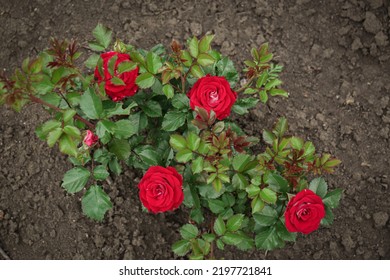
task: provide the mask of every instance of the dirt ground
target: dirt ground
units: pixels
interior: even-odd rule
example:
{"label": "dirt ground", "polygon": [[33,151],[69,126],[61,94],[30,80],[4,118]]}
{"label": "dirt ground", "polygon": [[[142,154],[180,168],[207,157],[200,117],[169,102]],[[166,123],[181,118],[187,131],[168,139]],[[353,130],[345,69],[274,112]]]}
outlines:
{"label": "dirt ground", "polygon": [[[260,136],[263,128],[269,128],[278,116],[286,116],[290,123],[291,131],[314,142],[320,152],[330,152],[342,160],[342,165],[335,174],[327,177],[330,188],[341,187],[345,192],[340,206],[335,212],[335,222],[331,228],[323,228],[307,236],[299,236],[297,243],[272,252],[256,251],[243,252],[230,249],[223,256],[229,259],[390,259],[390,171],[389,166],[390,102],[390,0],[317,0],[179,1],[173,0],[161,1],[139,0],[92,1],[48,0],[13,1],[0,0],[0,67],[9,71],[21,64],[23,58],[34,55],[48,45],[49,37],[74,38],[83,43],[92,38],[91,31],[99,21],[114,30],[116,36],[139,47],[148,48],[160,42],[167,46],[173,38],[183,41],[191,34],[200,35],[212,30],[216,35],[214,46],[233,59],[240,69],[251,48],[268,40],[278,62],[285,66],[283,77],[285,87],[290,93],[289,100],[273,99],[268,107],[260,105],[240,122],[247,133]],[[175,258],[169,247],[178,237],[178,229],[187,217],[179,212],[155,215],[142,213],[136,187],[140,174],[128,170],[110,186],[105,186],[115,206],[103,223],[95,223],[82,216],[79,197],[67,194],[60,186],[63,175],[70,165],[57,149],[51,149],[34,134],[35,123],[40,123],[48,117],[39,106],[31,106],[19,114],[0,106],[0,247],[13,259],[170,259]]]}

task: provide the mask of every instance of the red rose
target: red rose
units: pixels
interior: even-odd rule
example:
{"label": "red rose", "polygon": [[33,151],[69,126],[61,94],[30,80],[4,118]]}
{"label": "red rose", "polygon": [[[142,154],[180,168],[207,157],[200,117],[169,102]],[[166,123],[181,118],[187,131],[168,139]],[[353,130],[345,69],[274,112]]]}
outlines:
{"label": "red rose", "polygon": [[300,232],[304,234],[308,234],[313,231],[318,229],[321,221],[325,216],[325,208],[321,197],[317,195],[312,191],[307,189],[304,189],[291,199],[288,204],[284,215],[286,227],[289,232]]}
{"label": "red rose", "polygon": [[183,179],[181,175],[172,167],[165,168],[160,166],[152,166],[145,173],[138,186],[140,191],[139,195],[142,203],[148,210],[154,213],[169,211],[178,208],[181,204],[184,198],[183,189],[182,190]]}
{"label": "red rose", "polygon": [[93,132],[89,130],[87,130],[87,133],[83,141],[86,145],[90,147],[97,142],[99,138],[98,137],[97,135],[93,134]]}
{"label": "red rose", "polygon": [[[117,75],[117,68],[120,63],[126,61],[130,61],[130,56],[127,54],[115,52],[111,52],[113,51],[100,54],[103,61],[103,69],[104,77],[101,76],[97,66],[94,73],[99,83],[105,80],[105,92],[112,100],[116,102],[121,100],[126,97],[133,96],[137,92],[138,88],[135,82],[138,75],[138,67],[134,70]],[[126,85],[116,85],[111,82],[112,77],[108,70],[108,63],[111,58],[116,55],[117,59],[115,64],[114,69],[115,76],[121,79]]]}
{"label": "red rose", "polygon": [[220,120],[224,119],[230,115],[231,108],[235,102],[237,98],[237,93],[232,90],[228,82],[225,77],[211,76],[208,75],[199,79],[193,86],[188,95],[190,99],[190,106],[194,111],[195,107],[202,107],[209,112],[212,110],[216,113],[216,117]]}

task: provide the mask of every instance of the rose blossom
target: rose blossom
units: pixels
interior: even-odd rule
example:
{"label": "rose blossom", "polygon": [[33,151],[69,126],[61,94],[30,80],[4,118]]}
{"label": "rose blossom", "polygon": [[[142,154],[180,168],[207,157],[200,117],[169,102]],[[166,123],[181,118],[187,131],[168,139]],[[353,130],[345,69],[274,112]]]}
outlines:
{"label": "rose blossom", "polygon": [[[120,101],[126,97],[133,96],[137,92],[138,88],[135,82],[138,75],[138,67],[131,71],[125,72],[117,75],[117,69],[119,64],[125,61],[131,61],[129,54],[120,53],[111,51],[101,54],[101,57],[103,61],[103,71],[104,77],[101,76],[97,66],[94,73],[99,83],[105,80],[105,91],[108,96],[115,102]],[[108,70],[108,64],[110,59],[116,55],[117,59],[115,64],[114,69],[115,76],[121,79],[126,85],[116,85],[111,82],[112,77]]]}
{"label": "rose blossom", "polygon": [[231,108],[235,102],[237,98],[237,93],[232,90],[228,82],[225,77],[213,76],[208,75],[197,80],[187,95],[190,99],[190,106],[194,111],[195,107],[202,107],[209,112],[212,110],[216,113],[216,117],[220,120],[224,119],[230,115]]}
{"label": "rose blossom", "polygon": [[87,130],[87,133],[83,141],[86,145],[90,147],[97,142],[99,138],[97,138],[99,137],[92,132],[93,131]]}
{"label": "rose blossom", "polygon": [[325,208],[321,197],[316,194],[312,191],[307,189],[304,189],[291,199],[288,204],[285,213],[285,222],[287,230],[291,232],[300,232],[306,234],[318,229],[321,221],[325,216]]}
{"label": "rose blossom", "polygon": [[141,201],[146,208],[153,213],[164,212],[176,209],[180,206],[184,198],[182,186],[183,184],[183,177],[172,167],[165,168],[160,166],[152,166],[145,173],[138,186],[140,191],[139,195]]}

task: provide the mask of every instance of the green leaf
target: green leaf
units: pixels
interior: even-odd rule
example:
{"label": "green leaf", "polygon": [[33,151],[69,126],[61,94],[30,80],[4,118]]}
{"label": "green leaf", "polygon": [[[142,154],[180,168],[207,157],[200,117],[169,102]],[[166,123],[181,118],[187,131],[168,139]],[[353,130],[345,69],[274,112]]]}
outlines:
{"label": "green leaf", "polygon": [[190,212],[190,219],[191,219],[197,223],[200,224],[204,221],[204,217],[201,209],[199,208],[193,208]]}
{"label": "green leaf", "polygon": [[202,235],[202,237],[206,242],[210,242],[210,243],[214,241],[216,237],[215,234],[210,233],[206,233]]}
{"label": "green leaf", "polygon": [[183,136],[176,134],[170,136],[170,140],[169,142],[172,148],[176,150],[177,151],[179,151],[187,147],[187,143],[186,139]]}
{"label": "green leaf", "polygon": [[222,58],[224,59],[219,60],[216,64],[217,77],[218,76],[224,76],[227,80],[232,88],[234,88],[239,79],[239,76],[237,71],[234,66],[233,62],[227,57]]}
{"label": "green leaf", "polygon": [[117,158],[114,158],[109,161],[108,165],[110,169],[114,174],[119,175],[121,174],[122,170],[121,166]]}
{"label": "green leaf", "polygon": [[189,67],[191,66],[193,61],[191,56],[189,52],[185,50],[184,49],[181,53],[181,57],[180,57],[183,62],[184,66]]}
{"label": "green leaf", "polygon": [[237,214],[235,215],[234,215],[227,220],[226,227],[227,231],[234,232],[240,229],[242,225],[244,219],[244,215],[242,214]]}
{"label": "green leaf", "polygon": [[276,192],[287,192],[289,187],[288,182],[285,178],[275,173],[268,173],[267,177],[266,175],[265,183],[268,184],[270,189]]}
{"label": "green leaf", "polygon": [[290,232],[286,229],[285,225],[282,221],[282,219],[281,219],[277,222],[276,227],[276,231],[279,237],[284,240],[287,241],[294,242],[296,241],[297,233],[295,232]]}
{"label": "green leaf", "polygon": [[200,142],[201,140],[199,136],[192,132],[191,131],[187,137],[187,146],[191,151],[195,151],[199,148]]}
{"label": "green leaf", "polygon": [[61,136],[63,132],[62,129],[63,128],[58,127],[60,128],[56,128],[49,133],[47,138],[47,142],[49,147],[53,147],[58,140]]}
{"label": "green leaf", "polygon": [[284,91],[286,90],[280,89],[272,88],[274,89],[272,89],[268,92],[272,95],[270,96],[279,96],[286,97],[286,99],[289,95],[288,92]]}
{"label": "green leaf", "polygon": [[191,247],[191,243],[187,240],[180,240],[176,242],[172,245],[172,250],[176,255],[180,256],[184,256],[190,251]]}
{"label": "green leaf", "polygon": [[337,189],[327,193],[323,200],[323,203],[330,208],[333,208],[331,209],[338,207],[342,194],[342,189]]}
{"label": "green leaf", "polygon": [[248,192],[248,196],[249,198],[253,198],[259,195],[261,190],[259,186],[257,186],[250,184],[252,185],[249,185],[246,189],[247,194]]}
{"label": "green leaf", "polygon": [[42,138],[46,137],[47,134],[51,131],[57,128],[60,128],[62,123],[56,120],[49,120],[39,127],[39,133],[38,137]]}
{"label": "green leaf", "polygon": [[248,109],[254,108],[257,104],[259,100],[257,98],[253,98],[252,97],[248,98],[238,99],[234,105],[233,104],[232,110],[236,113],[240,115],[241,115],[245,114],[249,112]]}
{"label": "green leaf", "polygon": [[121,79],[115,76],[114,75],[111,79],[112,84],[115,85],[120,86],[124,86],[126,85],[125,82]]}
{"label": "green leaf", "polygon": [[328,187],[326,181],[322,178],[316,178],[312,180],[308,188],[321,197],[324,198],[327,193]]}
{"label": "green leaf", "polygon": [[267,144],[272,145],[274,141],[276,138],[274,134],[270,131],[266,130],[264,130],[262,135],[264,140]]}
{"label": "green leaf", "polygon": [[85,186],[88,181],[90,176],[90,171],[83,167],[76,167],[66,172],[63,178],[63,182],[61,186],[67,190],[67,192],[71,193],[75,193],[81,191]]}
{"label": "green leaf", "polygon": [[140,146],[136,148],[135,147],[134,151],[141,159],[143,162],[149,166],[153,166],[160,165],[160,157],[153,147],[149,146]]}
{"label": "green leaf", "polygon": [[182,163],[186,163],[192,159],[193,155],[192,151],[186,148],[181,150],[176,154],[176,159],[177,161]]}
{"label": "green leaf", "polygon": [[149,100],[145,103],[145,105],[140,106],[143,111],[144,111],[146,115],[153,118],[162,116],[162,110],[161,106],[157,101]]}
{"label": "green leaf", "polygon": [[203,70],[202,69],[199,65],[194,65],[189,69],[191,69],[190,71],[192,75],[196,78],[200,78],[204,76],[205,75]]}
{"label": "green leaf", "polygon": [[271,204],[275,204],[277,199],[277,194],[272,190],[267,188],[263,188],[260,193],[260,195],[261,199],[267,203]]}
{"label": "green leaf", "polygon": [[130,154],[130,146],[128,141],[123,139],[121,139],[113,138],[108,145],[109,149],[109,151],[115,154],[120,160],[124,160],[128,158]]}
{"label": "green leaf", "polygon": [[183,109],[189,108],[189,98],[184,94],[177,94],[173,97],[172,102],[172,106],[180,110]]}
{"label": "green leaf", "polygon": [[221,236],[225,234],[226,230],[225,222],[223,221],[222,217],[219,216],[215,221],[213,226],[214,230],[217,235]]}
{"label": "green leaf", "polygon": [[200,53],[197,59],[197,62],[202,66],[207,66],[213,64],[215,60],[214,59],[213,57],[207,54],[203,53],[201,55]]}
{"label": "green leaf", "polygon": [[184,124],[186,120],[186,115],[188,114],[178,111],[170,111],[163,117],[162,129],[166,131],[174,131],[176,130]]}
{"label": "green leaf", "polygon": [[192,57],[197,58],[199,53],[198,43],[199,44],[197,37],[193,37],[189,42],[188,46],[189,50],[189,54],[190,53]]}
{"label": "green leaf", "polygon": [[208,206],[212,213],[213,212],[215,214],[219,214],[223,212],[225,209],[225,204],[224,202],[220,200],[219,200],[212,199],[208,200]]}
{"label": "green leaf", "polygon": [[75,157],[77,157],[77,144],[74,139],[70,136],[66,134],[62,134],[59,141],[59,148],[62,153]]}
{"label": "green leaf", "polygon": [[288,124],[286,119],[285,117],[281,117],[277,122],[274,129],[274,134],[280,138],[284,135],[288,128]]}
{"label": "green leaf", "polygon": [[107,144],[111,139],[111,133],[112,135],[115,131],[115,123],[112,122],[108,120],[100,120],[96,125],[96,134],[99,138],[99,139],[103,144]]}
{"label": "green leaf", "polygon": [[81,138],[81,134],[79,129],[77,127],[70,125],[68,125],[64,127],[63,132],[70,136],[75,138],[77,139]]}
{"label": "green leaf", "polygon": [[247,179],[241,174],[234,174],[232,178],[232,184],[235,188],[240,189],[245,189],[248,185],[249,184]]}
{"label": "green leaf", "polygon": [[282,83],[282,81],[278,79],[274,79],[270,81],[265,85],[265,89],[268,90],[269,90],[276,87],[277,86],[281,85]]}
{"label": "green leaf", "polygon": [[256,83],[256,87],[259,88],[261,88],[266,82],[268,78],[268,72],[266,71],[264,71],[260,76],[257,81]]}
{"label": "green leaf", "polygon": [[93,171],[93,175],[96,180],[104,180],[109,176],[109,172],[107,171],[106,166],[100,165],[98,166],[96,166]]}
{"label": "green leaf", "polygon": [[264,90],[263,90],[259,91],[259,93],[260,101],[265,104],[268,100],[268,95],[266,91]]}
{"label": "green leaf", "polygon": [[63,114],[63,119],[64,123],[68,123],[69,121],[73,119],[73,118],[76,114],[76,111],[72,109],[67,109],[69,110],[65,110]]}
{"label": "green leaf", "polygon": [[94,37],[96,38],[96,42],[105,49],[109,47],[112,37],[112,31],[101,24],[99,23],[92,32]]}
{"label": "green leaf", "polygon": [[222,240],[220,239],[219,238],[216,242],[217,248],[221,250],[224,250],[224,244]]}
{"label": "green leaf", "polygon": [[255,240],[256,247],[265,250],[271,250],[282,247],[284,244],[283,239],[282,241],[276,233],[276,231],[275,227],[270,227],[261,231],[256,235]]}
{"label": "green leaf", "polygon": [[251,160],[251,156],[250,156],[246,154],[238,154],[238,155],[234,157],[232,163],[234,170],[238,171],[239,172],[243,172],[243,169],[244,171],[246,166]]}
{"label": "green leaf", "polygon": [[301,150],[303,147],[304,143],[302,139],[298,137],[291,137],[290,139],[290,143],[293,149],[297,150]]}
{"label": "green leaf", "polygon": [[103,110],[102,103],[101,99],[97,96],[92,88],[90,88],[81,96],[80,103],[80,107],[87,117],[91,119],[99,119],[101,115]]}
{"label": "green leaf", "polygon": [[224,236],[221,237],[222,240],[225,244],[230,245],[237,246],[241,241],[242,243],[242,238],[239,234],[228,232],[226,232]]}
{"label": "green leaf", "polygon": [[325,206],[325,210],[326,214],[324,218],[321,221],[321,225],[324,226],[328,226],[332,225],[334,220],[334,216],[331,209],[330,208],[330,207]]}
{"label": "green leaf", "polygon": [[182,226],[180,230],[180,233],[183,239],[188,240],[192,239],[197,237],[199,233],[199,231],[197,227],[191,224],[186,224]]}
{"label": "green leaf", "polygon": [[200,41],[198,47],[200,53],[207,53],[210,49],[211,42],[215,36],[216,35],[211,34],[209,35],[205,35]]}
{"label": "green leaf", "polygon": [[256,196],[252,201],[251,203],[252,213],[253,214],[257,213],[262,211],[265,206],[265,203],[258,197],[260,196]]}
{"label": "green leaf", "polygon": [[153,52],[149,52],[146,57],[146,63],[147,69],[150,73],[155,74],[157,74],[159,69],[162,67],[162,63],[160,58],[157,54]]}
{"label": "green leaf", "polygon": [[100,57],[100,56],[96,54],[92,54],[85,62],[84,64],[85,64],[87,68],[94,70],[96,68],[98,61]]}
{"label": "green leaf", "polygon": [[203,171],[203,167],[204,161],[203,157],[199,157],[201,156],[198,157],[194,160],[192,161],[191,165],[191,169],[193,173],[193,174],[197,174],[202,172]]}
{"label": "green leaf", "polygon": [[31,64],[30,62],[29,69],[30,67],[31,74],[36,74],[42,71],[43,63],[42,58],[37,58],[33,60]]}
{"label": "green leaf", "polygon": [[144,89],[152,87],[156,80],[156,79],[153,74],[149,73],[150,72],[146,72],[141,74],[136,78],[136,83],[140,88]]}
{"label": "green leaf", "polygon": [[260,212],[253,214],[253,217],[257,224],[258,224],[261,226],[269,226],[275,224],[278,218],[278,214],[276,210],[269,206],[265,206]]}
{"label": "green leaf", "polygon": [[115,137],[119,139],[127,139],[136,134],[137,134],[138,130],[138,127],[134,126],[130,120],[123,119],[116,122],[115,121],[114,133]]}
{"label": "green leaf", "polygon": [[117,68],[118,75],[123,74],[121,73],[129,72],[135,69],[136,69],[137,65],[138,64],[132,61],[124,61],[120,63],[119,64]]}
{"label": "green leaf", "polygon": [[174,97],[174,90],[172,86],[173,85],[167,84],[163,86],[162,90],[165,95],[168,99],[170,99]]}
{"label": "green leaf", "polygon": [[96,185],[92,185],[84,195],[82,199],[82,209],[84,214],[88,217],[94,220],[102,221],[106,212],[112,208],[112,204],[109,197],[100,186]]}

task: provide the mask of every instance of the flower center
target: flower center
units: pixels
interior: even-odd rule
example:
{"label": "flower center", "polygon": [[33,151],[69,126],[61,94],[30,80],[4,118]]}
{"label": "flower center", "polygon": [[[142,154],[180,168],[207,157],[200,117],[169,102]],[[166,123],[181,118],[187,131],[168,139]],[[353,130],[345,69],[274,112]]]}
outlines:
{"label": "flower center", "polygon": [[158,184],[155,190],[155,194],[156,196],[160,196],[164,194],[165,190],[163,186],[160,184]]}
{"label": "flower center", "polygon": [[214,104],[218,102],[219,98],[218,92],[216,90],[209,93],[209,102],[210,104]]}

